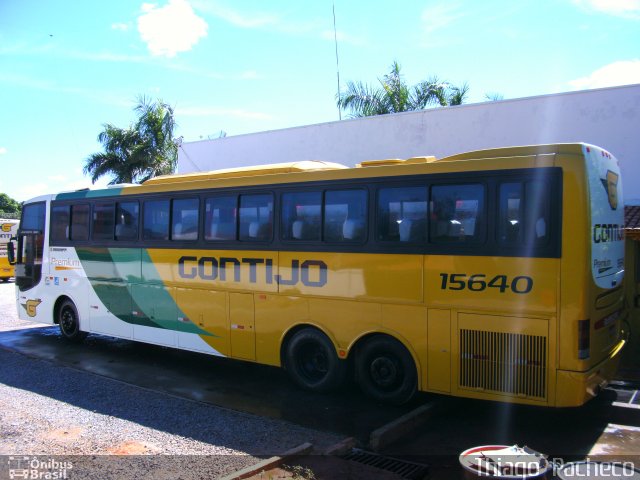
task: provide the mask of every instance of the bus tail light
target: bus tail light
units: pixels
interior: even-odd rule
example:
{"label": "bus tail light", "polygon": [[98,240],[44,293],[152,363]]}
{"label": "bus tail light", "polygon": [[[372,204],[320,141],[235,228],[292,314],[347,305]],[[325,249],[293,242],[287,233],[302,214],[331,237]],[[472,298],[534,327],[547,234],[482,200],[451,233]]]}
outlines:
{"label": "bus tail light", "polygon": [[590,356],[590,319],[584,320],[578,320],[578,358],[582,360],[587,360]]}

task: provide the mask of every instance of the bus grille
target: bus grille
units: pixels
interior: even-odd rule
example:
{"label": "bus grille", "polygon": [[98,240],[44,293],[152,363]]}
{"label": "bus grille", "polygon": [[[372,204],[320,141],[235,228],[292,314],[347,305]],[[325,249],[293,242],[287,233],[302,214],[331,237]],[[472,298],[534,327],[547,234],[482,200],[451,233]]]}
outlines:
{"label": "bus grille", "polygon": [[543,399],[546,397],[546,337],[518,334],[471,330],[462,329],[460,333],[460,386],[516,395],[521,395]]}

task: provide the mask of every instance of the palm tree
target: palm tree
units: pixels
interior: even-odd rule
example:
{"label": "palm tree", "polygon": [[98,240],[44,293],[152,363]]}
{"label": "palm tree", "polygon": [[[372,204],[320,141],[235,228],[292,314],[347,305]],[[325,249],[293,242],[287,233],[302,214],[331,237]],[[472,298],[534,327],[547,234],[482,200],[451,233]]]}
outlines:
{"label": "palm tree", "polygon": [[105,174],[113,177],[109,184],[142,182],[157,175],[173,173],[177,162],[177,145],[173,139],[173,132],[175,124],[173,108],[159,100],[153,102],[145,97],[140,97],[134,109],[138,116],[137,121],[126,129],[116,127],[111,124],[105,124],[103,130],[98,136],[98,141],[104,146],[104,152],[93,153],[86,159],[83,171],[91,176],[92,184]]}
{"label": "palm tree", "polygon": [[467,95],[469,90],[469,86],[466,82],[459,86],[448,85],[447,88],[446,105],[442,106],[449,106],[462,105],[466,100]]}
{"label": "palm tree", "polygon": [[436,106],[458,105],[464,103],[469,88],[466,83],[461,87],[453,87],[434,76],[412,87],[408,86],[402,77],[400,65],[394,60],[389,73],[379,80],[380,87],[376,88],[360,82],[348,82],[346,91],[338,95],[337,102],[338,108],[351,110],[350,117],[361,117],[424,109],[431,105]]}

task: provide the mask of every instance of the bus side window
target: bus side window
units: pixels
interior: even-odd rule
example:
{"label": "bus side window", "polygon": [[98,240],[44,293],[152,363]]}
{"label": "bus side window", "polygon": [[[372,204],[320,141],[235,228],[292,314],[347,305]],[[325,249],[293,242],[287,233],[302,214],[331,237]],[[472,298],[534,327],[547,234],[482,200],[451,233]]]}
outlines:
{"label": "bus side window", "polygon": [[205,201],[205,239],[217,241],[226,240],[236,240],[237,214],[237,196],[230,196],[207,198]]}
{"label": "bus side window", "polygon": [[367,191],[363,190],[335,190],[325,192],[324,213],[324,240],[328,242],[355,242],[362,243],[366,238]]}
{"label": "bus side window", "polygon": [[89,224],[90,216],[88,204],[77,204],[71,206],[71,224],[70,239],[74,241],[86,241],[89,237]]}
{"label": "bus side window", "polygon": [[531,181],[527,182],[516,182],[502,183],[499,188],[499,214],[498,237],[499,243],[506,245],[541,245],[547,243],[549,236],[548,228],[550,217],[549,190],[546,184],[540,181]]}
{"label": "bus side window", "polygon": [[158,200],[156,201],[148,201],[144,203],[143,222],[143,238],[146,240],[169,240],[169,200]]}
{"label": "bus side window", "polygon": [[115,239],[120,241],[127,240],[137,240],[138,236],[139,207],[138,202],[124,202],[117,204],[115,232]]}
{"label": "bus side window", "polygon": [[295,193],[285,193],[282,197],[282,230],[281,235],[284,240],[303,241],[316,241],[320,240],[321,226],[321,202],[322,196],[321,192],[297,192]]}
{"label": "bus side window", "polygon": [[521,182],[515,182],[511,183],[504,183],[499,186],[499,214],[498,235],[499,243],[504,244],[517,244],[521,243],[523,235],[523,190]]}
{"label": "bus side window", "polygon": [[537,180],[525,182],[525,235],[526,233],[525,242],[539,245],[546,244],[549,238],[550,205],[549,199],[550,195],[549,189],[546,183]]}
{"label": "bus side window", "polygon": [[50,235],[53,242],[58,241],[64,241],[69,239],[69,231],[70,209],[69,205],[62,206],[53,206],[51,209],[51,231]]}
{"label": "bus side window", "polygon": [[465,185],[441,185],[433,186],[431,190],[430,209],[431,222],[430,233],[430,240],[439,243],[480,242],[486,229],[484,210],[485,187],[480,184],[469,184]]}
{"label": "bus side window", "polygon": [[197,240],[198,236],[199,214],[199,199],[195,198],[177,199],[172,201],[172,227],[171,236],[172,240]]}
{"label": "bus side window", "polygon": [[273,196],[270,194],[259,194],[255,195],[240,195],[239,225],[239,239],[242,241],[269,241],[272,239],[273,223]]}
{"label": "bus side window", "polygon": [[379,190],[378,197],[377,226],[377,239],[383,241],[422,243],[426,240],[427,224],[427,187],[406,187],[404,188],[383,188]]}
{"label": "bus side window", "polygon": [[93,210],[93,218],[92,239],[97,240],[114,240],[115,213],[115,205],[112,203],[95,203]]}

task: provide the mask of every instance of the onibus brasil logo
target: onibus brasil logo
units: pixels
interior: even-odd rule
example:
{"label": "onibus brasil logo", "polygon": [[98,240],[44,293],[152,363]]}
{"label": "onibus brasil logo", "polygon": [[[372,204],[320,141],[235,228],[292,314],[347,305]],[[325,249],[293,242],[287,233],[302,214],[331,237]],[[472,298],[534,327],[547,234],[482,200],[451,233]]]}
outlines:
{"label": "onibus brasil logo", "polygon": [[9,456],[8,461],[10,479],[41,480],[51,480],[68,479],[70,471],[74,467],[71,461],[62,461],[51,458],[47,458],[43,460],[35,456]]}

